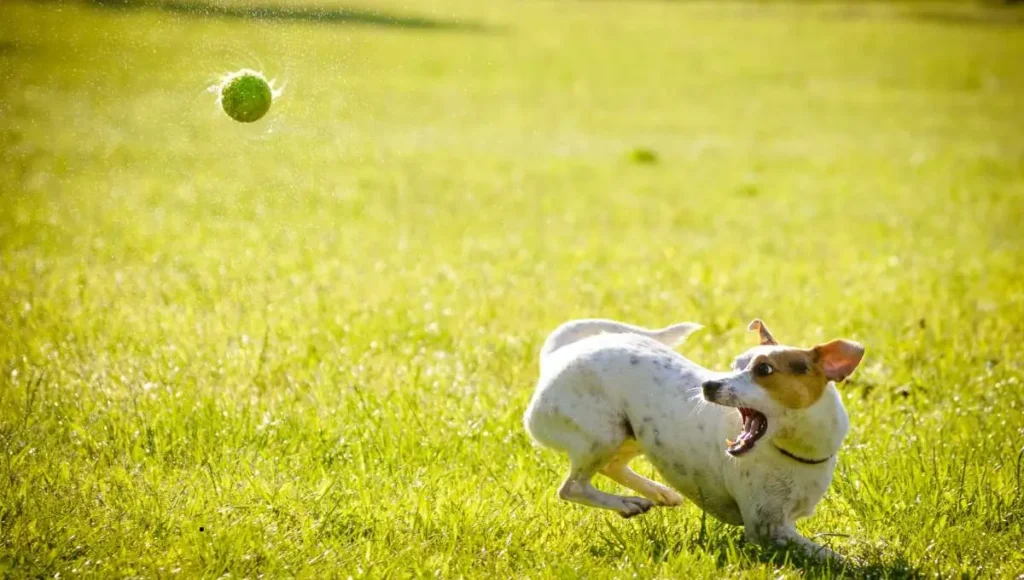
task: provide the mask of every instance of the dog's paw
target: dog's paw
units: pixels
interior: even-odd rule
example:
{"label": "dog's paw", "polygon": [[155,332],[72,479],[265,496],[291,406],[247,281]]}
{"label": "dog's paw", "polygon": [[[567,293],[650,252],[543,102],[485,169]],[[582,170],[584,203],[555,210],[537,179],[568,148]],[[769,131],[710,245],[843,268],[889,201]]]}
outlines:
{"label": "dog's paw", "polygon": [[628,518],[645,513],[653,507],[654,503],[646,498],[638,497],[623,497],[622,500],[623,507],[619,509],[619,514],[624,518]]}
{"label": "dog's paw", "polygon": [[854,563],[848,558],[826,547],[822,547],[818,550],[813,551],[812,557],[822,563],[830,563],[842,567],[849,566]]}
{"label": "dog's paw", "polygon": [[659,486],[652,490],[652,495],[648,497],[658,505],[663,506],[673,507],[681,505],[684,501],[683,497],[674,491],[664,486]]}

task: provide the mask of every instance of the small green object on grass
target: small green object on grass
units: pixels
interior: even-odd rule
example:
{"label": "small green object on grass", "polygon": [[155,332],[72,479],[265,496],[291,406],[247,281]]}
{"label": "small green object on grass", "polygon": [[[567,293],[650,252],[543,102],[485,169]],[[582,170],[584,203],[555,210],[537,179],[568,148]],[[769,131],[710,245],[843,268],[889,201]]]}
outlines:
{"label": "small green object on grass", "polygon": [[227,75],[219,85],[219,102],[226,114],[236,121],[244,123],[251,123],[260,119],[269,111],[275,95],[271,85],[261,73],[248,69],[244,69]]}
{"label": "small green object on grass", "polygon": [[629,157],[631,161],[638,164],[656,164],[659,160],[658,155],[654,150],[640,147],[630,150]]}

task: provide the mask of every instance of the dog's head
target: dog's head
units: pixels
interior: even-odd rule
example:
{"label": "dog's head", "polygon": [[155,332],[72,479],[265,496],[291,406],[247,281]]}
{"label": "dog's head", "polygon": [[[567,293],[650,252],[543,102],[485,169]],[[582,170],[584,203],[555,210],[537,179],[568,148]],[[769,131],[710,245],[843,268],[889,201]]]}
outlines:
{"label": "dog's head", "polygon": [[840,382],[853,373],[863,358],[864,349],[859,343],[838,339],[806,349],[780,345],[760,320],[754,320],[748,328],[759,332],[760,344],[738,356],[733,363],[733,372],[703,384],[704,398],[710,402],[739,409],[744,428],[735,441],[727,441],[727,450],[731,455],[738,456],[752,449],[758,440],[766,434],[773,422],[798,420],[800,412],[814,405],[821,397],[830,382]]}

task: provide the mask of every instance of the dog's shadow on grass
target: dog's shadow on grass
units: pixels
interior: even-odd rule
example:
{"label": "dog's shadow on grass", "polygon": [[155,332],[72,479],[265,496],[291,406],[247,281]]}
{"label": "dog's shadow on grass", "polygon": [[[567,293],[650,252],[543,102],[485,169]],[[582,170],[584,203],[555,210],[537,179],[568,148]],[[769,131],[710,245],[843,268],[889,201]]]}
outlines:
{"label": "dog's shadow on grass", "polygon": [[880,558],[864,561],[848,559],[841,563],[813,559],[797,548],[777,548],[754,545],[742,538],[742,533],[736,535],[728,533],[720,533],[713,539],[703,538],[699,535],[691,539],[693,549],[702,549],[714,557],[721,568],[735,565],[735,561],[730,561],[730,557],[738,552],[750,562],[767,564],[778,567],[790,567],[800,570],[808,578],[826,578],[845,577],[879,579],[911,579],[922,578],[924,574],[902,556],[890,561],[884,561]]}
{"label": "dog's shadow on grass", "polygon": [[492,32],[491,28],[475,22],[410,15],[401,15],[385,11],[332,6],[256,4],[236,5],[217,4],[201,0],[85,0],[88,4],[104,8],[123,10],[141,9],[158,10],[180,15],[201,18],[216,18],[259,21],[300,22],[315,24],[341,24],[426,30],[447,30],[477,32]]}
{"label": "dog's shadow on grass", "polygon": [[[858,561],[851,558],[842,563],[814,560],[798,549],[774,548],[756,545],[746,541],[741,530],[724,524],[702,521],[696,531],[687,526],[680,530],[676,523],[654,519],[647,521],[635,520],[639,526],[618,526],[611,517],[608,522],[608,533],[603,535],[604,542],[595,544],[590,550],[597,556],[619,558],[630,555],[641,560],[661,562],[681,553],[702,553],[712,557],[721,570],[766,565],[780,569],[798,569],[806,578],[829,578],[912,579],[922,578],[924,574],[901,555],[886,558],[881,553],[871,554],[866,561]],[[829,546],[841,553],[843,549],[839,546]]]}
{"label": "dog's shadow on grass", "polygon": [[[890,562],[875,561],[863,562],[848,560],[841,563],[820,561],[811,558],[798,549],[770,548],[741,543],[741,551],[752,560],[769,565],[793,567],[800,570],[809,578],[823,578],[846,577],[877,579],[911,579],[922,578],[923,574],[902,556]],[[719,562],[723,567],[726,563],[719,552]],[[708,550],[713,552],[714,548],[709,547]]]}

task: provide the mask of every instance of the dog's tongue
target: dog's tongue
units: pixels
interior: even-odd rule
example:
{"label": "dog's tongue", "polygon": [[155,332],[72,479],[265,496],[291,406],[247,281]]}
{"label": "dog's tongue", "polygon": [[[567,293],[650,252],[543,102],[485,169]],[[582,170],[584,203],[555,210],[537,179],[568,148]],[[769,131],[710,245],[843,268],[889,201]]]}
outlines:
{"label": "dog's tongue", "polygon": [[733,455],[738,455],[750,450],[753,446],[755,442],[755,434],[759,432],[763,424],[764,419],[761,414],[744,415],[744,428],[735,441],[726,440],[727,446],[727,451]]}

